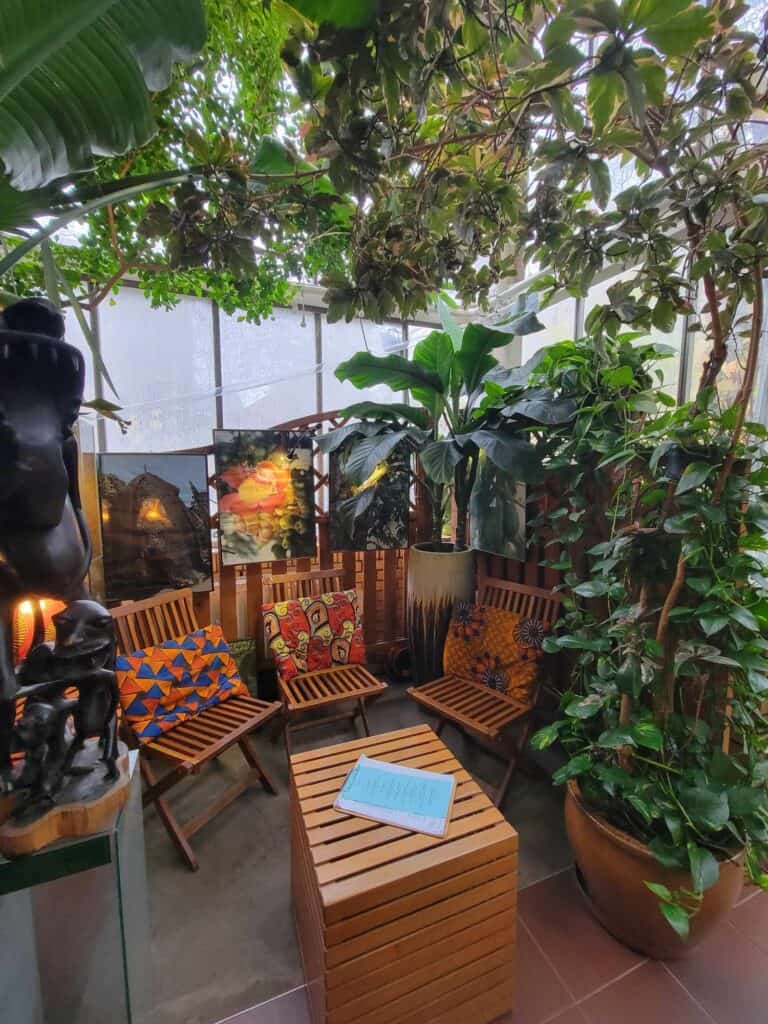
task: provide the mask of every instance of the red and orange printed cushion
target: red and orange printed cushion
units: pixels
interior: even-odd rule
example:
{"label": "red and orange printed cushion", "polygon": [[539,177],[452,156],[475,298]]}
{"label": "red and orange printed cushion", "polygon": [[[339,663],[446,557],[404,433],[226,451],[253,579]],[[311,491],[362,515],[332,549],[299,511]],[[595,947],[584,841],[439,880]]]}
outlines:
{"label": "red and orange printed cushion", "polygon": [[444,649],[444,670],[446,674],[457,675],[474,681],[506,694],[521,702],[528,702],[532,699],[543,653],[542,646],[547,630],[546,624],[536,619],[524,618],[512,612],[487,606],[459,603],[454,610]]}
{"label": "red and orange printed cushion", "polygon": [[219,626],[208,626],[187,635],[168,640],[160,644],[117,657],[116,670],[123,716],[130,725],[140,744],[145,744],[167,732],[182,722],[231,697],[248,693]]}
{"label": "red and orange printed cushion", "polygon": [[298,674],[349,664],[364,664],[365,650],[356,591],[348,590],[265,605],[263,609],[266,643],[274,658],[278,674],[286,682]]}

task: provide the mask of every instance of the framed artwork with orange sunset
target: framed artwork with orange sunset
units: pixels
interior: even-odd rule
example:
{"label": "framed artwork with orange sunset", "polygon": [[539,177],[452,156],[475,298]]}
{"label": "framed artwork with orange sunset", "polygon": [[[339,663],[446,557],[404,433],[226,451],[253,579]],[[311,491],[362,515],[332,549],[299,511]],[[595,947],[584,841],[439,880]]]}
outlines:
{"label": "framed artwork with orange sunset", "polygon": [[232,565],[313,556],[316,550],[314,487],[311,435],[297,431],[251,430],[214,430],[215,475],[218,497],[219,531],[222,565]]}

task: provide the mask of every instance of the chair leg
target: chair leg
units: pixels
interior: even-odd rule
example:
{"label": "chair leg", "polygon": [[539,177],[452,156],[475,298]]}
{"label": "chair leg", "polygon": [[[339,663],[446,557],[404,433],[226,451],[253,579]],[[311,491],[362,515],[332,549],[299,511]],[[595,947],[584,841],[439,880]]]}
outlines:
{"label": "chair leg", "polygon": [[365,704],[364,699],[360,698],[358,702],[359,706],[359,712],[363,725],[366,736],[371,736],[370,728],[365,709]]}
{"label": "chair leg", "polygon": [[290,757],[292,754],[292,744],[290,732],[290,725],[289,716],[286,710],[283,717],[283,737],[287,756]]}
{"label": "chair leg", "polygon": [[[151,801],[156,807],[159,815],[171,839],[182,858],[193,872],[199,869],[199,863],[183,831],[181,826],[163,797],[156,797]],[[142,777],[148,787],[154,787],[157,781],[145,756],[140,755],[139,761]]]}
{"label": "chair leg", "polygon": [[446,720],[442,718],[439,718],[434,730],[436,735],[440,737],[443,731],[446,724]]}
{"label": "chair leg", "polygon": [[524,751],[532,725],[532,718],[529,716],[523,723],[521,727],[520,735],[512,750],[506,771],[500,785],[496,791],[494,802],[497,807],[500,807],[506,795],[508,789],[514,777],[520,759]]}
{"label": "chair leg", "polygon": [[261,764],[256,754],[250,741],[246,736],[239,740],[239,745],[245,759],[251,768],[259,777],[262,786],[266,791],[272,795],[277,795],[277,790],[265,769]]}

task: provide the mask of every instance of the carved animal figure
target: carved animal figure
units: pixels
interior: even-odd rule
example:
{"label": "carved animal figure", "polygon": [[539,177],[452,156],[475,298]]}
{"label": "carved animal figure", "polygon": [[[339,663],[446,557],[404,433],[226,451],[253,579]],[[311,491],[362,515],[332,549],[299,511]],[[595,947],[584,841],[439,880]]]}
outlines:
{"label": "carved animal figure", "polygon": [[12,658],[11,639],[13,609],[17,601],[32,594],[69,601],[84,594],[83,582],[90,563],[91,545],[82,511],[77,480],[77,447],[72,431],[83,396],[84,363],[80,352],[64,342],[64,322],[59,310],[43,300],[23,300],[7,308],[0,318],[0,549],[0,792],[11,787],[10,752],[17,684]]}
{"label": "carved animal figure", "polygon": [[92,600],[77,600],[52,617],[56,632],[56,642],[36,645],[20,668],[18,679],[23,684],[19,693],[31,699],[48,699],[53,695],[60,696],[67,687],[77,687],[79,697],[73,704],[74,738],[67,751],[63,766],[64,773],[69,771],[77,754],[84,746],[86,739],[96,736],[102,744],[102,759],[107,767],[106,776],[114,780],[118,774],[116,762],[118,749],[116,725],[116,713],[119,701],[119,692],[114,671],[115,641],[114,620],[104,607]]}
{"label": "carved animal figure", "polygon": [[17,804],[14,815],[20,815],[32,804],[44,799],[53,802],[55,793],[63,780],[67,755],[66,724],[77,701],[57,698],[50,701],[31,699],[27,701],[22,714],[14,729],[14,746],[25,753],[24,765],[16,788],[27,793]]}

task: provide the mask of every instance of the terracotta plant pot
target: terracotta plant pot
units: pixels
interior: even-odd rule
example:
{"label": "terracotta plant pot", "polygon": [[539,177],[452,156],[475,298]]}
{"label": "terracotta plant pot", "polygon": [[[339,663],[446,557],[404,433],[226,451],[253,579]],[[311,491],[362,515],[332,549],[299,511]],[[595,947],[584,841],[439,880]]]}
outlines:
{"label": "terracotta plant pot", "polygon": [[578,785],[572,780],[568,785],[565,803],[566,829],[591,910],[604,927],[620,941],[638,952],[657,959],[683,958],[725,918],[737,901],[743,885],[743,855],[720,863],[719,881],[705,893],[700,911],[691,919],[689,940],[685,942],[676,934],[660,912],[657,897],[644,885],[645,881],[663,884],[671,890],[693,887],[691,876],[687,872],[665,868],[653,856],[649,848],[613,826],[586,807],[581,798]]}
{"label": "terracotta plant pot", "polygon": [[408,563],[406,620],[411,657],[412,675],[416,682],[425,683],[442,675],[443,648],[454,605],[458,601],[473,601],[475,588],[474,552],[470,549],[455,552],[451,544],[424,543],[411,546]]}

